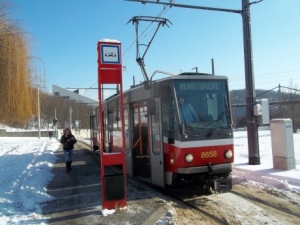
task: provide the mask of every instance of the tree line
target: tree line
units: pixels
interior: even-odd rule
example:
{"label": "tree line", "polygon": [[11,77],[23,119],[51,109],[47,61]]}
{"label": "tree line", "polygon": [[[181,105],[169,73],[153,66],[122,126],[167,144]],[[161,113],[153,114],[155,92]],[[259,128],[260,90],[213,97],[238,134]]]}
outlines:
{"label": "tree line", "polygon": [[38,98],[38,87],[43,87],[38,76],[35,65],[35,57],[31,56],[29,50],[30,36],[26,31],[22,29],[18,22],[11,19],[8,15],[9,10],[14,9],[11,3],[2,1],[0,4],[0,96],[1,94],[0,103],[1,107],[0,114],[0,123],[11,127],[20,128],[37,128],[38,106],[38,99],[40,100],[40,107],[41,128],[51,128],[49,124],[53,123],[55,108],[58,121],[58,127],[64,128],[64,122],[69,122],[70,118],[69,112],[70,106],[73,110],[72,119],[72,123],[76,119],[81,121],[81,128],[87,128],[89,125],[89,118],[92,113],[92,106],[50,95],[40,90]]}
{"label": "tree line", "polygon": [[[270,105],[269,108],[270,115],[270,119],[281,118],[288,118],[292,120],[294,132],[297,132],[298,129],[300,129],[300,91],[297,86],[290,82],[289,87],[280,88],[280,85],[277,90],[268,91],[266,90],[256,90],[257,100],[262,99],[268,99]],[[231,105],[236,107],[232,107],[232,116],[234,127],[246,127],[247,123],[246,112],[246,106],[238,107],[239,103],[241,105],[245,104],[246,100],[246,93],[245,88],[241,90],[234,90],[230,91]],[[275,102],[276,104],[271,103]]]}
{"label": "tree line", "polygon": [[[90,126],[90,115],[92,115],[95,105],[91,105],[83,103],[78,101],[68,99],[61,97],[41,92],[40,95],[40,108],[41,114],[40,125],[42,129],[53,129],[54,127],[53,125],[54,119],[57,119],[57,128],[63,128],[70,127],[69,123],[71,118],[72,124],[72,129],[88,129]],[[37,116],[35,116],[26,123],[24,128],[29,129],[33,128],[37,128]],[[80,127],[76,127],[75,121],[77,120],[80,121]],[[70,108],[73,111],[70,115]]]}

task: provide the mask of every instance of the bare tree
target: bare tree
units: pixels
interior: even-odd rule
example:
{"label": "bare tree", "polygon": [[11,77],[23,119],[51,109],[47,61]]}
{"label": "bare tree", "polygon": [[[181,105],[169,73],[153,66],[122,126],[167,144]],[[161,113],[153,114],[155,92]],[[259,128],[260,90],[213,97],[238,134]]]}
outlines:
{"label": "bare tree", "polygon": [[81,121],[81,129],[88,129],[89,127],[90,116],[94,107],[94,106],[80,102],[63,98],[56,96],[49,95],[51,94],[42,93],[40,97],[41,107],[41,127],[46,129],[48,128],[52,128],[53,121],[55,116],[55,110],[56,112],[56,116],[58,120],[58,128],[65,128],[65,122],[69,123],[70,119],[70,115],[69,110],[71,106],[72,112],[72,127],[75,127],[74,121],[77,120]]}
{"label": "bare tree", "polygon": [[300,129],[300,104],[295,100],[300,100],[300,90],[298,89],[298,85],[292,83],[294,82],[291,79],[289,86],[290,87],[285,87],[284,90],[285,94],[283,96],[283,100],[289,101],[289,104],[283,106],[283,115],[287,118],[288,118],[292,119],[294,132],[297,132],[298,129]]}

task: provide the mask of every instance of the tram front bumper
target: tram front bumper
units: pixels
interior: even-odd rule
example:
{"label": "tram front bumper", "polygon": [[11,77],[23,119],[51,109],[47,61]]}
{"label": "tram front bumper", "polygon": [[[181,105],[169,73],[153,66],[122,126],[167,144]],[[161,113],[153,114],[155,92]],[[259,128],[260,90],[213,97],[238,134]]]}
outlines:
{"label": "tram front bumper", "polygon": [[182,168],[178,168],[177,171],[178,173],[183,174],[192,174],[203,173],[207,173],[209,170],[207,166],[203,166],[199,167],[194,167]]}
{"label": "tram front bumper", "polygon": [[210,166],[191,167],[183,168],[178,168],[177,171],[178,173],[183,174],[192,174],[203,173],[207,173],[209,172],[214,175],[219,174],[230,173],[232,170],[232,165],[231,163],[227,163],[225,164],[221,164]]}

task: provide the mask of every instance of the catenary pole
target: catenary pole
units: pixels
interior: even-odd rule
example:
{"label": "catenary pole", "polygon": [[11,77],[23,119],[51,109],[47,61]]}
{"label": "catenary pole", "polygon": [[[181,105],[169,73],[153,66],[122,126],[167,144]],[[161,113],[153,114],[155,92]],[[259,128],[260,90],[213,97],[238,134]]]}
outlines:
{"label": "catenary pole", "polygon": [[243,24],[244,52],[245,74],[246,96],[247,129],[248,139],[248,150],[249,156],[248,154],[249,165],[259,165],[260,163],[259,147],[258,134],[258,118],[254,114],[253,106],[256,104],[256,98],[253,68],[252,42],[251,35],[251,30],[250,9],[250,5],[249,0],[242,0],[242,14]]}
{"label": "catenary pole", "polygon": [[244,57],[245,69],[245,74],[246,96],[247,125],[248,143],[248,159],[250,165],[259,165],[260,163],[259,147],[258,134],[258,118],[254,114],[253,108],[256,103],[256,98],[254,81],[253,68],[252,44],[251,35],[250,5],[258,3],[264,0],[258,0],[251,3],[247,0],[242,0],[242,10],[226,9],[209,7],[188,5],[182,4],[172,3],[172,1],[168,2],[153,1],[135,0],[127,0],[125,1],[139,2],[143,4],[151,3],[156,4],[167,5],[171,7],[176,7],[196,9],[218,11],[242,14],[243,28]]}

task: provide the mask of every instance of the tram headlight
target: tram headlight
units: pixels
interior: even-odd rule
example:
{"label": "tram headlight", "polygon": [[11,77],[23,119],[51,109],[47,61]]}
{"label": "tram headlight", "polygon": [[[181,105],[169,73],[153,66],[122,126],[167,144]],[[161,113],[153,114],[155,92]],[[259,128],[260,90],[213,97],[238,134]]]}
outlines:
{"label": "tram headlight", "polygon": [[228,159],[232,158],[233,154],[232,150],[226,150],[225,155],[226,158]]}
{"label": "tram headlight", "polygon": [[174,165],[175,162],[174,157],[174,152],[170,152],[170,164],[173,165]]}
{"label": "tram headlight", "polygon": [[193,155],[191,154],[187,154],[185,157],[186,162],[190,163],[191,162],[193,161]]}
{"label": "tram headlight", "polygon": [[170,159],[170,164],[172,164],[173,165],[174,163],[174,159],[172,159],[174,158]]}

